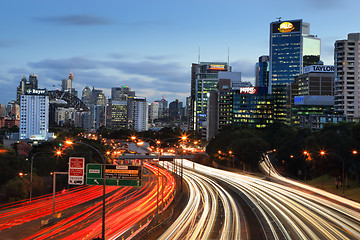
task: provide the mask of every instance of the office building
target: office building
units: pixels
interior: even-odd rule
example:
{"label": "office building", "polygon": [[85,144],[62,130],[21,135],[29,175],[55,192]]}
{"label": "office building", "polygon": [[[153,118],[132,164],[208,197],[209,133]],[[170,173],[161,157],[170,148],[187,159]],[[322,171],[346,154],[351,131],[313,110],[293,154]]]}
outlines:
{"label": "office building", "polygon": [[[328,114],[334,114],[333,102],[334,90],[334,66],[330,65],[311,65],[303,68],[303,73],[295,78],[294,82],[290,84],[290,88],[288,92],[288,101],[287,106],[289,106],[289,109],[287,109],[287,123],[291,125],[299,125],[300,115],[307,113],[312,115],[311,105],[307,105],[310,103],[314,103],[313,109],[316,110],[316,114],[320,114],[321,109]],[[320,104],[321,99],[331,99],[329,98],[323,98],[323,96],[331,96],[332,101],[328,100],[326,104],[324,105],[319,104],[315,101],[311,101],[307,100],[305,105],[303,103],[300,109],[298,104],[295,103],[295,99],[297,96],[301,96],[306,99],[308,99],[304,96],[313,96],[312,100],[313,99],[318,99]],[[303,111],[306,107],[310,111]]]}
{"label": "office building", "polygon": [[114,129],[127,129],[128,127],[128,107],[127,100],[119,101],[112,100],[110,106],[109,104],[109,108],[111,108],[111,122],[110,120],[111,128]]}
{"label": "office building", "polygon": [[152,123],[154,123],[154,119],[155,120],[159,118],[159,104],[160,106],[159,102],[152,102],[149,107],[149,121]]}
{"label": "office building", "polygon": [[273,96],[268,93],[268,87],[244,87],[234,91],[232,96],[233,100],[232,102],[233,106],[233,123],[236,125],[246,124],[245,125],[257,128],[265,128],[273,123],[273,112],[274,114],[273,105]]}
{"label": "office building", "polygon": [[286,109],[290,106],[286,106],[287,100],[287,85],[294,81],[294,78],[302,73],[303,67],[316,64],[320,61],[320,39],[313,35],[310,35],[310,24],[304,22],[301,20],[279,21],[270,23],[270,43],[269,66],[269,90],[274,99],[274,121],[286,122],[287,113]]}
{"label": "office building", "polygon": [[347,40],[337,40],[335,43],[334,55],[335,73],[335,110],[339,112],[343,112],[346,117],[348,121],[360,121],[360,58],[359,54],[360,50],[360,33],[349,33]]}
{"label": "office building", "polygon": [[90,88],[91,87],[86,86],[82,91],[82,96],[81,100],[83,101],[85,105],[89,107],[91,104],[91,98],[92,92]]}
{"label": "office building", "polygon": [[128,128],[132,128],[133,121],[132,114],[132,103],[135,96],[135,91],[131,91],[131,89],[127,86],[123,86],[121,87],[113,87],[111,90],[111,102],[109,105],[109,115],[108,113],[111,128],[120,129]]}
{"label": "office building", "polygon": [[164,97],[160,100],[156,100],[155,103],[156,101],[159,105],[158,119],[159,118],[165,118],[169,116],[168,102],[165,98],[165,96],[162,96]]}
{"label": "office building", "polygon": [[148,129],[148,103],[145,98],[139,97],[134,97],[133,103],[132,106],[132,123],[133,121],[132,129],[138,132],[145,131],[149,130]]}
{"label": "office building", "polygon": [[206,138],[207,116],[208,98],[211,91],[217,90],[218,76],[218,72],[231,72],[231,69],[226,62],[201,62],[197,64],[193,63],[191,70],[191,100],[190,111],[191,115],[189,121],[190,119],[191,130],[194,130],[200,133],[204,139]]}
{"label": "office building", "polygon": [[102,126],[106,126],[106,120],[107,106],[105,105],[91,105],[90,110],[91,110],[90,121],[90,131],[96,131]]}
{"label": "office building", "polygon": [[169,104],[169,117],[173,120],[179,120],[182,116],[183,109],[182,104],[182,102],[179,102],[177,98],[176,100],[175,100]]}
{"label": "office building", "polygon": [[78,93],[75,88],[72,88],[72,82],[74,79],[74,77],[72,73],[70,72],[68,77],[67,79],[63,79],[62,82],[62,91],[64,92],[68,92],[73,95],[76,96],[78,96]]}
{"label": "office building", "polygon": [[48,127],[49,121],[48,117],[49,111],[49,98],[46,93],[46,89],[29,89],[26,93],[20,96],[20,127],[19,131],[21,140],[44,140],[48,139]]}
{"label": "office building", "polygon": [[292,121],[292,125],[296,125],[302,127],[308,127],[314,129],[321,129],[325,123],[336,123],[341,121],[345,121],[344,115],[335,111],[334,110],[334,96],[322,95],[305,95],[301,96],[294,96],[294,103],[292,106],[292,114],[293,116]]}
{"label": "office building", "polygon": [[255,76],[255,84],[256,86],[265,87],[269,87],[269,56],[261,56],[260,58],[259,56],[259,61],[260,62],[256,63]]}
{"label": "office building", "polygon": [[20,97],[21,95],[26,93],[29,90],[33,89],[37,89],[38,87],[38,76],[34,74],[30,75],[29,76],[29,82],[24,75],[20,82],[19,86],[17,88],[17,98],[16,103],[19,104],[20,104]]}

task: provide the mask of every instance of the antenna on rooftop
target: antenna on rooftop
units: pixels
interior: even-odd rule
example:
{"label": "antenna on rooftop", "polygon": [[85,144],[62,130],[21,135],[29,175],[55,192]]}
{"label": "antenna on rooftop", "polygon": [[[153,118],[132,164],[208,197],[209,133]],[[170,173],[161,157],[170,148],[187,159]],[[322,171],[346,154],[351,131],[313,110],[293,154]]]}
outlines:
{"label": "antenna on rooftop", "polygon": [[228,48],[228,69],[230,65],[229,62],[229,54],[230,50],[229,49],[229,45]]}
{"label": "antenna on rooftop", "polygon": [[200,47],[199,45],[198,52],[198,64],[200,64]]}
{"label": "antenna on rooftop", "polygon": [[280,22],[282,17],[277,17],[278,21]]}

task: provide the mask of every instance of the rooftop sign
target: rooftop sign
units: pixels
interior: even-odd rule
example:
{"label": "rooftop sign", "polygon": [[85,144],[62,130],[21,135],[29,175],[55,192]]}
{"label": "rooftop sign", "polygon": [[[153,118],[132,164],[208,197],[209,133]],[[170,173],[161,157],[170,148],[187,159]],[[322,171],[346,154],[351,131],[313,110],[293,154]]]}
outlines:
{"label": "rooftop sign", "polygon": [[303,73],[316,72],[334,72],[334,66],[332,65],[309,65],[311,66],[307,66],[303,68]]}

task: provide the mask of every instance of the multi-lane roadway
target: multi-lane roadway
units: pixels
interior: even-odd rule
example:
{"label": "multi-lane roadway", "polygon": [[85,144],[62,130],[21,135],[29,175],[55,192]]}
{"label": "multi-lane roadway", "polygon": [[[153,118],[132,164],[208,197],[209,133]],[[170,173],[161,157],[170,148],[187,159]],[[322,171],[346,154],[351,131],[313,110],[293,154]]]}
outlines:
{"label": "multi-lane roadway", "polygon": [[[359,203],[326,192],[282,177],[275,172],[271,174],[277,181],[252,176],[245,174],[240,174],[195,164],[195,172],[193,171],[194,163],[183,159],[186,179],[190,187],[194,200],[189,201],[190,205],[179,219],[163,234],[162,239],[220,239],[224,236],[224,239],[254,239],[255,229],[249,226],[249,222],[257,222],[257,239],[360,239],[360,207]],[[214,212],[223,212],[223,220],[215,222]],[[219,230],[218,235],[213,232]],[[216,202],[216,198],[222,200]],[[207,196],[204,192],[209,192]],[[245,224],[241,225],[244,220]]]}

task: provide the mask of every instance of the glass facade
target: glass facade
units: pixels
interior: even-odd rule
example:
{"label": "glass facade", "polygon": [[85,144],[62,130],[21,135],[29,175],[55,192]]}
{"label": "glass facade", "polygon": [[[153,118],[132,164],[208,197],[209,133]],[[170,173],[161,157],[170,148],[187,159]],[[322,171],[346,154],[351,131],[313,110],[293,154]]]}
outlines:
{"label": "glass facade", "polygon": [[242,94],[238,91],[234,91],[232,96],[233,100],[233,120],[234,124],[245,124],[254,127],[259,128],[263,128],[273,123],[273,96],[267,94],[267,88],[260,88],[259,86],[258,90],[259,90],[257,94]]}
{"label": "glass facade", "polygon": [[277,22],[272,22],[270,25],[270,58],[269,77],[270,93],[272,93],[274,97],[274,120],[285,123],[291,113],[289,104],[290,100],[287,97],[287,88],[290,83],[294,82],[294,78],[302,73],[302,68],[305,66],[317,64],[320,59],[320,40],[314,36],[309,34],[310,30],[310,24],[304,23],[300,20],[296,20]]}
{"label": "glass facade", "polygon": [[271,47],[272,51],[271,60],[271,85],[280,85],[289,83],[293,81],[295,76],[296,76],[300,73],[302,61],[301,60],[301,34],[299,31],[298,33],[280,34],[273,34],[271,38],[272,45]]}
{"label": "glass facade", "polygon": [[200,131],[206,126],[207,116],[207,110],[208,98],[211,91],[217,90],[218,76],[218,72],[223,71],[230,71],[229,65],[225,62],[200,62],[200,64],[193,64],[192,67],[191,98],[192,102],[191,103],[192,112],[190,121],[191,129],[195,130]]}

